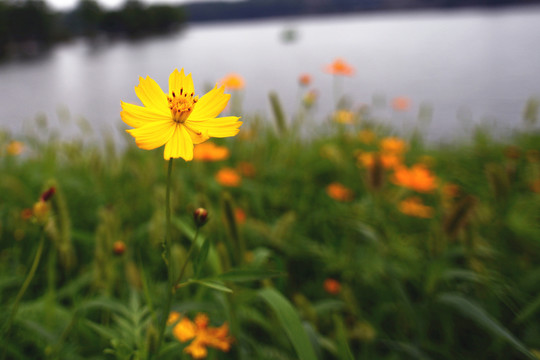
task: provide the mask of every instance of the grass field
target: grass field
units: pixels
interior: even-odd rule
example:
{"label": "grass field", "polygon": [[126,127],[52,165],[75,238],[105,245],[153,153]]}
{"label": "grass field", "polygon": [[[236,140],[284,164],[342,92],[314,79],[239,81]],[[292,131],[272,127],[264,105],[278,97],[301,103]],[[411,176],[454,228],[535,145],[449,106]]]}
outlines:
{"label": "grass field", "polygon": [[[282,114],[278,98],[272,97],[274,119],[242,114],[244,124],[236,138],[209,140],[216,146],[196,145],[195,161],[174,160],[170,190],[170,251],[165,251],[167,164],[161,150],[142,151],[126,133],[126,146],[118,147],[111,139],[93,134],[88,126],[82,126],[81,135],[66,143],[42,122],[36,122],[32,132],[15,138],[5,131],[1,136],[0,177],[0,359],[189,359],[193,356],[221,359],[540,359],[540,132],[533,125],[500,138],[483,128],[443,146],[424,142],[421,121],[404,135],[373,117],[369,106],[330,115],[322,124],[312,123],[316,110],[304,103],[295,114]],[[168,262],[175,289],[171,299],[171,319],[161,340],[160,328],[167,316]],[[208,213],[207,224],[198,228],[192,213],[202,206]],[[403,101],[395,104],[396,111],[415,116]]]}

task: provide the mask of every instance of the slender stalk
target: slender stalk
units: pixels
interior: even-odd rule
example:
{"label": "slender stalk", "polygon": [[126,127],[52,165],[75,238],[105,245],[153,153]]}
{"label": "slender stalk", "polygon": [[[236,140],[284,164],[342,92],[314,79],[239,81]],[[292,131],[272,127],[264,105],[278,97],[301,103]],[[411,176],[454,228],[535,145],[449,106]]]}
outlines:
{"label": "slender stalk", "polygon": [[176,282],[174,284],[175,287],[180,283],[185,272],[188,263],[194,250],[195,246],[198,236],[200,227],[198,226],[192,242],[187,254],[180,272]]}
{"label": "slender stalk", "polygon": [[168,282],[166,300],[165,305],[159,327],[159,333],[158,342],[155,351],[156,356],[159,356],[159,352],[164,336],[168,316],[171,307],[173,294],[173,286],[171,252],[171,218],[170,199],[171,177],[173,161],[172,157],[169,161],[166,188],[166,201],[165,205],[166,209],[166,230],[165,235],[164,248],[168,273]]}
{"label": "slender stalk", "polygon": [[43,252],[44,244],[45,240],[45,236],[43,227],[42,226],[38,248],[35,255],[34,259],[29,272],[23,284],[16,297],[9,317],[3,330],[2,329],[2,334],[6,334],[11,327],[13,321],[18,310],[19,305],[21,300],[32,280],[35,274]]}

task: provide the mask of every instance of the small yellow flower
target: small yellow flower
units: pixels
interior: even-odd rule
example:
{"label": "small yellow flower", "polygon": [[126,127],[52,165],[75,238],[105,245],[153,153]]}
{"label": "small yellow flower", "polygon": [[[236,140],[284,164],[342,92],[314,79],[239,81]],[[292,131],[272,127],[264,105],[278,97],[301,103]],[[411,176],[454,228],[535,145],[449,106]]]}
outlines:
{"label": "small yellow flower", "polygon": [[208,326],[209,320],[205,314],[198,314],[193,322],[184,316],[173,328],[173,335],[181,342],[185,342],[193,338],[191,342],[183,351],[197,359],[205,358],[208,354],[207,347],[212,347],[225,352],[229,351],[233,338],[229,336],[227,323],[225,323],[219,327],[212,327]]}
{"label": "small yellow flower", "polygon": [[234,90],[240,90],[244,88],[245,84],[243,77],[238,74],[234,73],[231,73],[224,77],[219,83],[227,89]]}
{"label": "small yellow flower", "polygon": [[242,178],[234,169],[226,167],[221,169],[220,169],[216,175],[215,176],[216,180],[220,185],[225,186],[232,187],[236,187],[240,185]]}
{"label": "small yellow flower", "polygon": [[49,204],[47,202],[40,199],[40,200],[33,205],[33,209],[32,210],[33,214],[38,222],[42,224],[46,222],[49,216],[50,210]]}
{"label": "small yellow flower", "polygon": [[330,64],[325,67],[325,72],[332,74],[332,75],[351,76],[354,74],[354,68],[343,60],[344,59],[338,58],[337,58]]}
{"label": "small yellow flower", "polygon": [[22,153],[24,149],[24,145],[22,142],[16,141],[11,141],[6,147],[7,153],[10,155],[14,156],[18,155]]}
{"label": "small yellow flower", "polygon": [[345,124],[350,124],[354,123],[355,118],[355,114],[353,112],[345,110],[339,110],[334,113],[333,120],[338,123]]}
{"label": "small yellow flower", "polygon": [[219,161],[227,159],[229,156],[229,152],[228,148],[217,145],[211,142],[206,142],[195,146],[194,151],[194,155],[193,159],[201,161]]}
{"label": "small yellow flower", "polygon": [[169,93],[165,94],[154,80],[149,77],[145,79],[139,77],[139,85],[135,87],[135,91],[144,106],[139,106],[122,102],[121,118],[128,125],[135,128],[126,131],[135,138],[137,146],[142,149],[151,150],[165,145],[164,152],[164,159],[180,158],[190,162],[193,158],[193,145],[202,143],[212,137],[222,138],[236,135],[242,122],[238,121],[239,117],[232,116],[216,118],[226,106],[230,98],[230,94],[224,94],[224,87],[216,87],[200,98],[195,95],[191,74],[185,76],[183,68],[179,73],[176,68],[169,77]]}
{"label": "small yellow flower", "polygon": [[431,218],[433,215],[433,208],[429,206],[424,205],[421,199],[417,197],[410,197],[400,202],[399,207],[400,212],[406,215],[422,218]]}

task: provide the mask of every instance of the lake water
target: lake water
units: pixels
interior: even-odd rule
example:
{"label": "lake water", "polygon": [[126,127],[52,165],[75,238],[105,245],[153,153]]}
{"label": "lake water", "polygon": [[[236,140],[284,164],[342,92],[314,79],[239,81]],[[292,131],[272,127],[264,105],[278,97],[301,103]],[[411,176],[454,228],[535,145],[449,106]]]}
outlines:
{"label": "lake water", "polygon": [[[0,63],[0,126],[9,129],[16,135],[23,131],[23,123],[31,122],[40,112],[46,114],[52,126],[67,127],[58,120],[58,108],[68,109],[72,118],[84,117],[97,129],[125,128],[120,119],[120,100],[138,103],[134,90],[140,76],[151,76],[167,91],[167,78],[174,68],[184,68],[193,74],[196,89],[199,94],[228,73],[237,72],[245,78],[246,84],[243,96],[244,114],[269,113],[268,93],[273,90],[277,92],[290,115],[298,104],[298,75],[309,72],[314,78],[312,87],[320,91],[317,118],[323,119],[331,112],[333,104],[333,78],[321,70],[337,57],[342,57],[356,68],[356,76],[343,79],[343,92],[349,95],[354,104],[371,103],[375,94],[391,99],[398,96],[408,96],[412,105],[408,113],[399,115],[401,122],[414,119],[421,103],[432,104],[434,112],[429,134],[436,139],[464,132],[461,118],[466,117],[477,123],[488,120],[501,128],[515,128],[521,124],[523,109],[528,98],[540,95],[540,6],[499,10],[464,10],[448,12],[428,12],[352,15],[336,17],[285,19],[236,23],[191,25],[181,33],[172,36],[135,42],[118,42],[93,48],[82,41],[56,47],[44,58],[23,62]],[[286,29],[295,29],[297,41],[284,43],[281,36]]]}

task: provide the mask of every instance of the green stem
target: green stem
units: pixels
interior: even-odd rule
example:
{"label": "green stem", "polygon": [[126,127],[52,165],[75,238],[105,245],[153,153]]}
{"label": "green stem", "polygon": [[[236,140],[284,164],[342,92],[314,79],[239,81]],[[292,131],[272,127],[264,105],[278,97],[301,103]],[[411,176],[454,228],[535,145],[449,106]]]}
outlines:
{"label": "green stem", "polygon": [[173,160],[172,157],[169,161],[167,177],[166,194],[166,228],[164,246],[164,250],[166,255],[166,259],[168,274],[168,283],[166,301],[159,327],[159,333],[158,342],[155,351],[156,356],[159,356],[159,352],[164,336],[166,325],[172,302],[173,292],[172,264],[171,257],[171,218],[170,199],[171,177]]}
{"label": "green stem", "polygon": [[13,321],[18,310],[19,305],[21,300],[32,280],[35,274],[43,252],[44,245],[45,239],[44,230],[42,227],[38,248],[29,272],[22,286],[17,295],[9,317],[2,333],[3,334],[7,333],[11,327]]}
{"label": "green stem", "polygon": [[180,272],[177,280],[174,284],[175,287],[180,283],[185,272],[188,263],[190,259],[194,249],[198,236],[200,227],[198,226],[192,242],[187,254]]}

